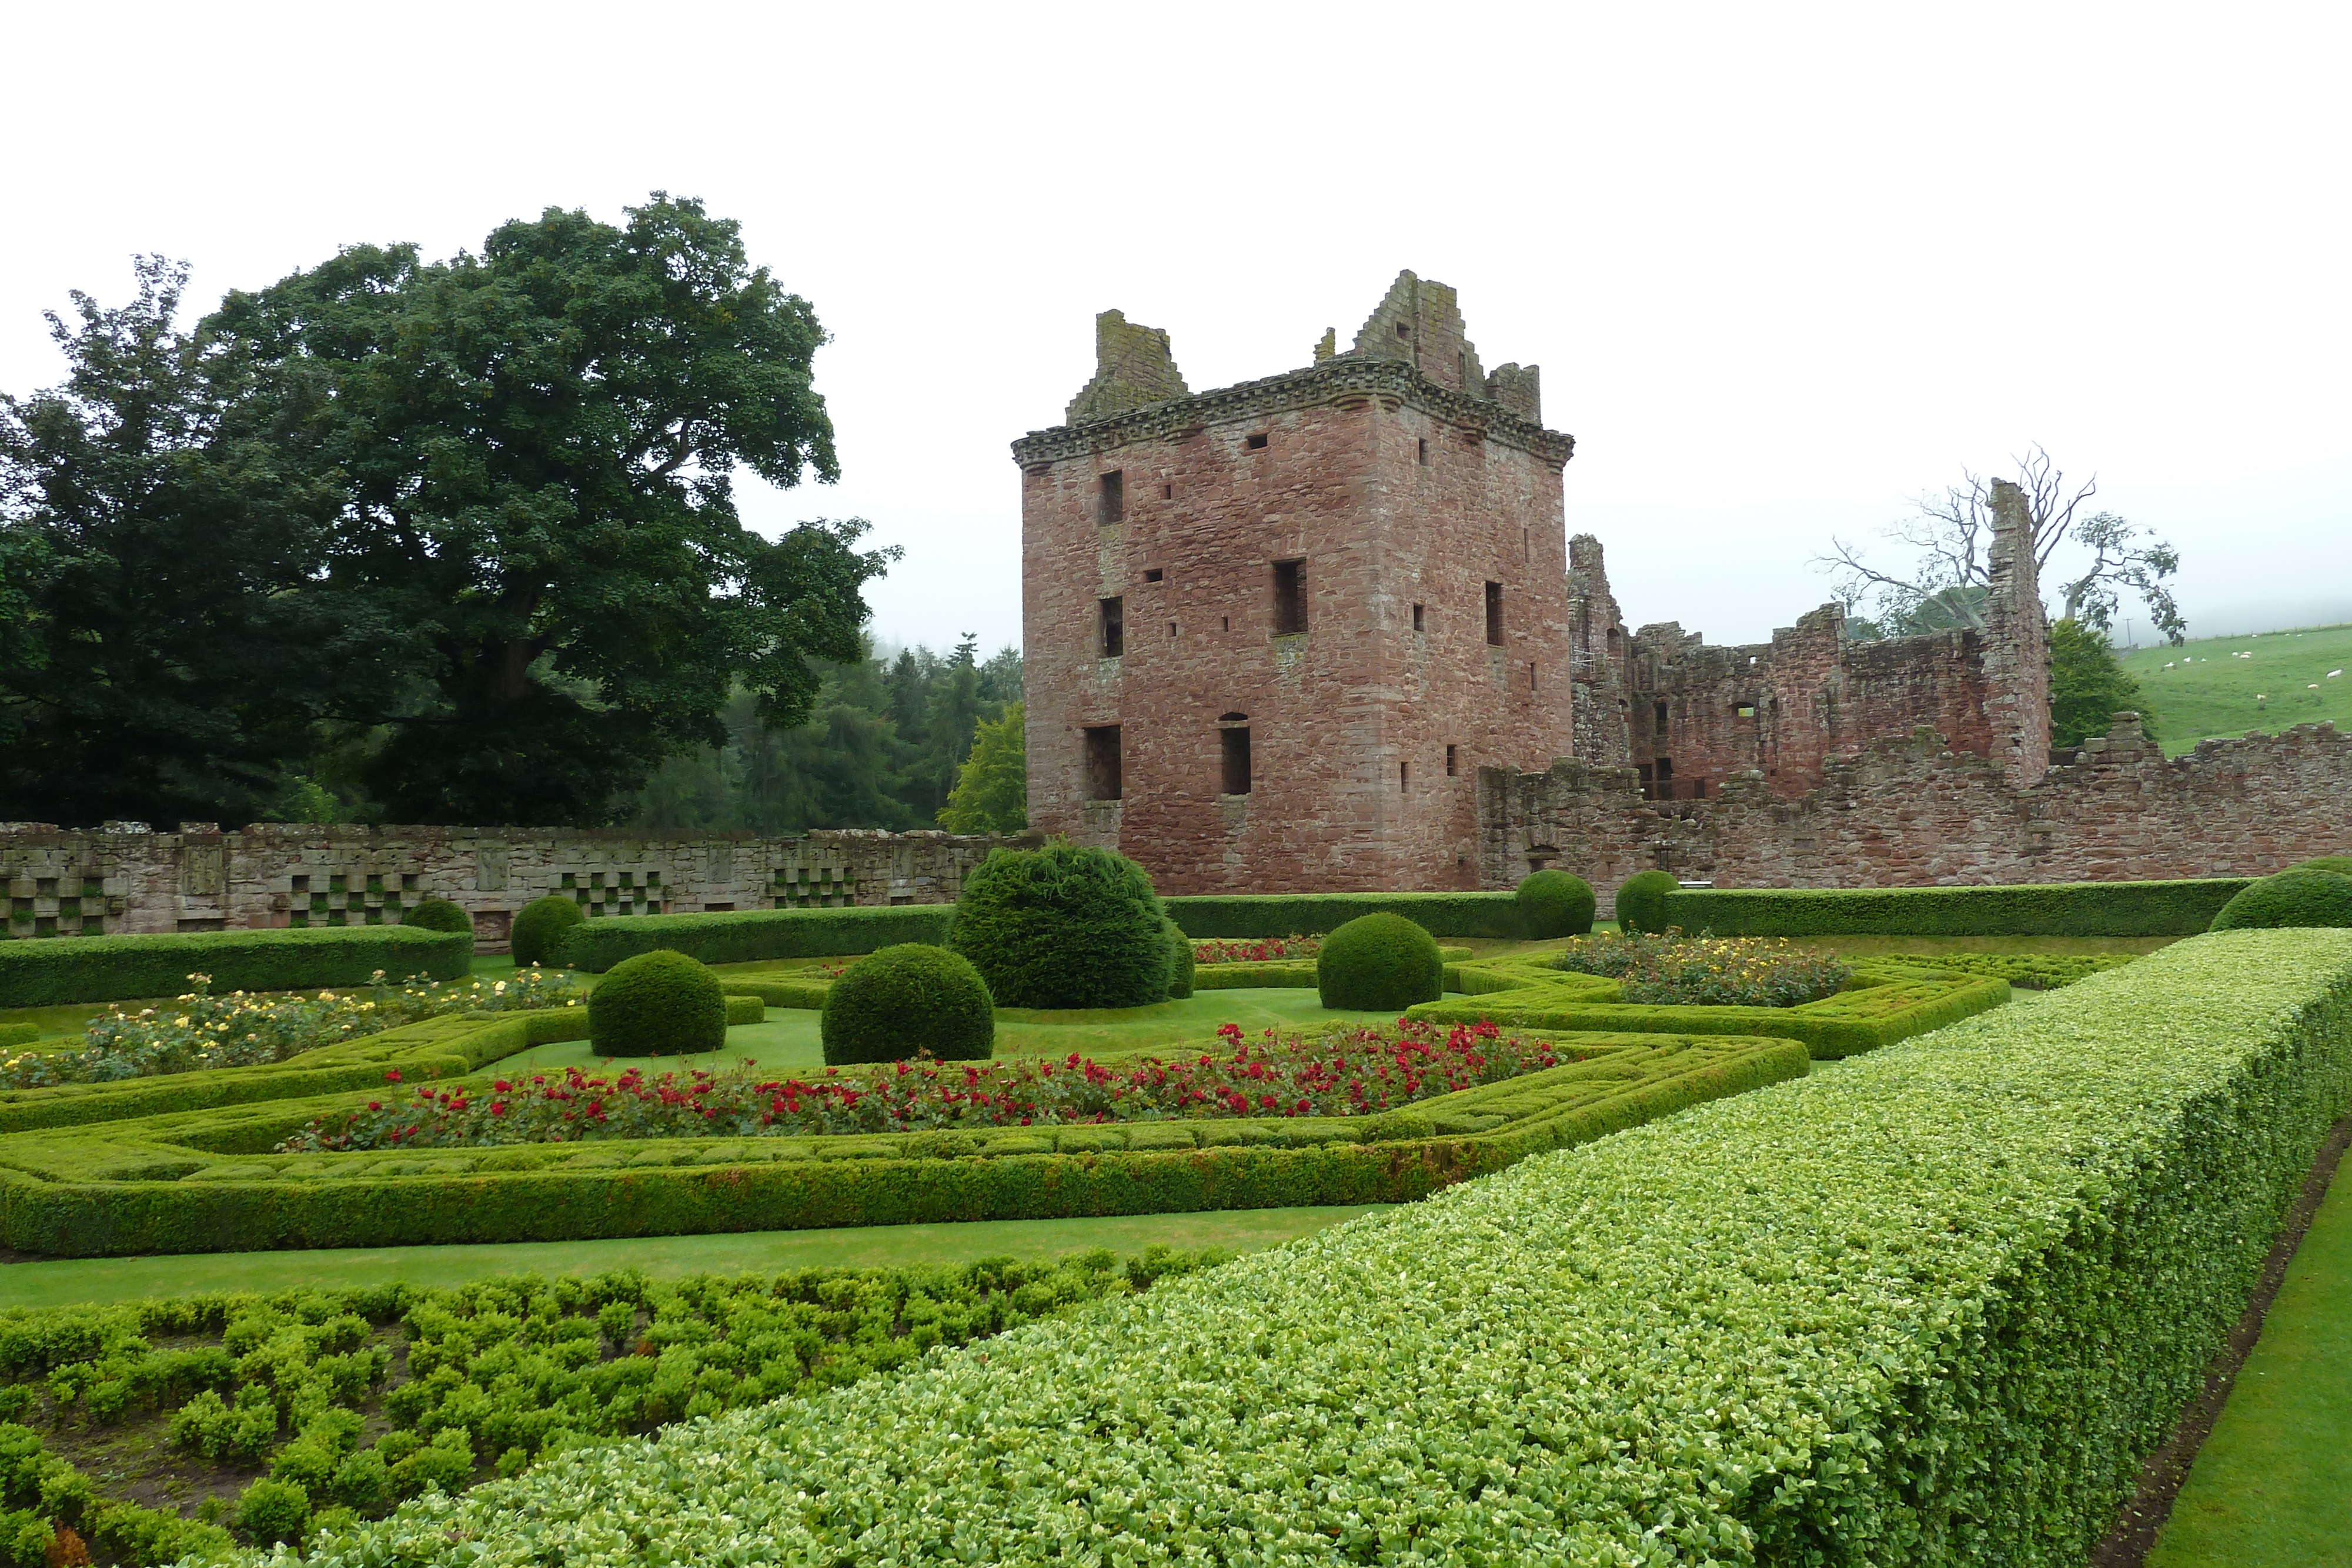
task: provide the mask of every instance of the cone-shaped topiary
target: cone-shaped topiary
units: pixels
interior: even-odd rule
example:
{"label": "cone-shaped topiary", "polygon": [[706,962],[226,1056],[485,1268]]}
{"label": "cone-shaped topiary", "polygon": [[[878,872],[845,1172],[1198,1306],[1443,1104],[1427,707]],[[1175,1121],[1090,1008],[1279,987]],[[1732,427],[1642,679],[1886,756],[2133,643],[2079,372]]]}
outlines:
{"label": "cone-shaped topiary", "polygon": [[1524,935],[1532,940],[1590,935],[1597,905],[1596,894],[1585,880],[1555,868],[1538,871],[1519,883],[1514,895]]}
{"label": "cone-shaped topiary", "polygon": [[904,944],[881,948],[858,962],[830,986],[819,1017],[824,1056],[828,1066],[903,1061],[924,1051],[940,1060],[985,1060],[992,1055],[994,1021],[992,997],[978,970],[959,954],[929,944]]}
{"label": "cone-shaped topiary", "polygon": [[590,1048],[598,1054],[615,1057],[712,1053],[725,1046],[727,1002],[719,978],[702,963],[675,950],[656,949],[621,961],[605,973],[589,995]]}
{"label": "cone-shaped topiary", "polygon": [[1616,918],[1622,930],[1662,935],[1667,927],[1666,897],[1679,887],[1678,880],[1672,874],[1662,871],[1647,871],[1628,879],[1618,891],[1615,904]]}
{"label": "cone-shaped topiary", "polygon": [[404,913],[401,924],[438,932],[473,934],[471,916],[457,904],[445,899],[426,899]]}
{"label": "cone-shaped topiary", "polygon": [[515,915],[510,929],[511,956],[518,967],[559,962],[561,942],[572,925],[580,924],[583,917],[577,903],[572,898],[551,894],[527,904]]}
{"label": "cone-shaped topiary", "polygon": [[1194,941],[1171,918],[1166,924],[1171,960],[1169,995],[1171,998],[1185,998],[1193,995],[1196,966]]}
{"label": "cone-shaped topiary", "polygon": [[1317,961],[1318,989],[1323,1008],[1353,1010],[1390,1010],[1442,998],[1444,964],[1434,938],[1423,927],[1399,915],[1382,913],[1360,916],[1342,924],[1326,937]]}
{"label": "cone-shaped topiary", "polygon": [[2231,897],[2211,921],[2210,930],[2293,927],[2352,927],[2352,877],[2325,870],[2294,869],[2258,880]]}
{"label": "cone-shaped topiary", "polygon": [[1036,851],[997,850],[963,879],[948,944],[975,966],[999,1007],[1044,1009],[1131,1008],[1166,1000],[1170,976],[1164,912],[1147,875],[1135,862],[1109,851],[1055,841]]}

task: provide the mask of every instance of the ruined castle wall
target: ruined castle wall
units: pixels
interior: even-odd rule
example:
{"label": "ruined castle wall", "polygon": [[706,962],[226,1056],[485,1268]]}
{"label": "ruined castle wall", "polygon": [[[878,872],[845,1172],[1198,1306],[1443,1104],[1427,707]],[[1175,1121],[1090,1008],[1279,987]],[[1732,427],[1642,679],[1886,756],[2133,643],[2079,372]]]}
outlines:
{"label": "ruined castle wall", "polygon": [[1753,772],[1732,779],[1719,799],[1668,804],[1644,800],[1627,772],[1559,763],[1542,776],[1497,772],[1481,779],[1482,876],[1487,887],[1508,887],[1538,865],[1553,864],[1586,876],[1606,896],[1631,870],[1661,869],[1725,887],[1851,887],[1990,884],[2266,874],[2309,855],[2343,852],[2352,839],[2352,738],[2324,724],[2242,739],[2201,742],[2191,755],[2167,760],[2141,734],[2137,716],[2120,716],[2114,730],[2021,789],[2008,781],[2006,759],[1956,750],[1929,732],[1877,743],[1861,755],[1832,758],[1821,788],[1784,800]]}
{"label": "ruined castle wall", "polygon": [[[1024,635],[1031,821],[1041,830],[1120,849],[1150,868],[1163,893],[1474,887],[1476,883],[1475,770],[1485,764],[1538,768],[1570,747],[1561,481],[1565,438],[1536,443],[1498,408],[1436,387],[1404,366],[1340,358],[1290,376],[1197,397],[1129,418],[1039,434],[1015,447],[1024,465]],[[1302,562],[1305,629],[1289,632],[1278,621],[1276,562]],[[1120,799],[1106,800],[1087,731],[1118,727]],[[1223,790],[1224,730],[1249,730],[1250,790]],[[1485,583],[1503,584],[1504,643],[1487,645]],[[1121,601],[1122,651],[1109,657],[1102,641],[1103,601]],[[1104,475],[1118,474],[1119,518],[1108,520]]]}
{"label": "ruined castle wall", "polygon": [[47,824],[0,823],[0,878],[8,894],[7,935],[21,937],[394,923],[425,898],[448,898],[471,913],[482,951],[503,951],[514,911],[544,894],[571,895],[592,915],[952,902],[964,874],[1001,842],[1034,842],[930,832],[820,831],[782,840],[739,835],[677,837],[625,831],[257,824],[235,833],[192,822],[174,833],[150,833],[142,823],[93,831],[60,831]]}

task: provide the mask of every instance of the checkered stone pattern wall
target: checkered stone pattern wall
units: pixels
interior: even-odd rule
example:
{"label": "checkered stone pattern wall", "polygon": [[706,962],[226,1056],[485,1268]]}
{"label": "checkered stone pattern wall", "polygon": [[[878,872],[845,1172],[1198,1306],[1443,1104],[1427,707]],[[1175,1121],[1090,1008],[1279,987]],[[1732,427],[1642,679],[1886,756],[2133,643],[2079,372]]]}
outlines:
{"label": "checkered stone pattern wall", "polygon": [[184,823],[176,833],[152,832],[146,824],[117,823],[99,831],[62,831],[48,823],[0,823],[0,880],[7,890],[7,936],[62,938],[83,935],[394,924],[426,898],[450,899],[470,913],[482,951],[503,951],[515,911],[548,894],[573,899],[591,918],[719,911],[952,902],[966,873],[998,847],[1034,845],[1036,838],[841,831],[772,839],[740,835],[678,837],[615,831],[268,824],[224,833],[213,823]]}

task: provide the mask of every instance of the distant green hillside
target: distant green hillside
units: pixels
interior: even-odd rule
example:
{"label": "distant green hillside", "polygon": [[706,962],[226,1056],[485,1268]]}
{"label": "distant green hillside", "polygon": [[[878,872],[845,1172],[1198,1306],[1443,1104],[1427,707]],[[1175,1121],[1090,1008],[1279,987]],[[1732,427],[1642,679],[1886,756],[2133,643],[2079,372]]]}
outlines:
{"label": "distant green hillside", "polygon": [[[2194,641],[2181,646],[2142,649],[2123,655],[2122,663],[2141,687],[2168,756],[2188,751],[2202,737],[2241,736],[2252,729],[2273,732],[2319,720],[2332,720],[2339,729],[2352,731],[2352,624]],[[2346,672],[2330,680],[2329,671]]]}

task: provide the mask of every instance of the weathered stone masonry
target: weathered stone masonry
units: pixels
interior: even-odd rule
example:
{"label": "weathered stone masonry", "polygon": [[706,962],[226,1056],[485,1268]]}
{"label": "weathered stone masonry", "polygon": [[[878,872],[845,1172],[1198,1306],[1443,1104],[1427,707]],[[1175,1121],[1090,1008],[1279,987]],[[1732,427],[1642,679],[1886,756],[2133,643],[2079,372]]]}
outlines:
{"label": "weathered stone masonry", "polygon": [[1540,425],[1538,371],[1511,364],[1487,374],[1465,337],[1453,289],[1402,274],[1344,353],[1328,333],[1309,368],[1203,394],[1188,394],[1161,333],[1108,312],[1097,321],[1097,371],[1057,426],[1013,444],[1023,477],[1024,676],[1030,822],[1135,856],[1166,893],[1474,887],[1478,876],[1474,774],[1480,766],[1540,767],[1571,747],[1562,472],[1573,442]]}
{"label": "weathered stone masonry", "polygon": [[0,879],[8,890],[8,935],[18,937],[397,923],[403,911],[427,898],[446,898],[469,910],[483,950],[503,951],[514,911],[548,893],[572,897],[592,915],[950,902],[965,873],[999,844],[1036,841],[929,832],[818,831],[783,840],[739,835],[670,837],[621,831],[260,824],[224,834],[214,824],[186,823],[178,833],[151,833],[144,824],[114,824],[97,831],[60,831],[45,823],[0,823]]}

